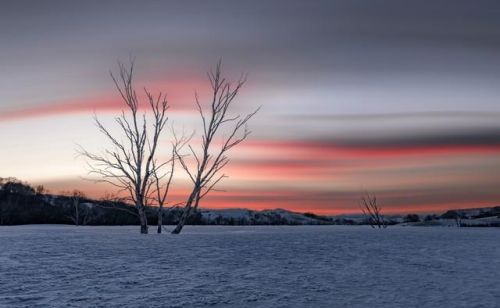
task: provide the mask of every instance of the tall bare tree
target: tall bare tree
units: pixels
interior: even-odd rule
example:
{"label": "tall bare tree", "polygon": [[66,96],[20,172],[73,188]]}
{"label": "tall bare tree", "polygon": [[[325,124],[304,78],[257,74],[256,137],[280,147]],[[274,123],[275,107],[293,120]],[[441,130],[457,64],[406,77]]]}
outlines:
{"label": "tall bare tree", "polygon": [[[198,152],[189,144],[190,156],[195,160],[194,167],[189,164],[186,156],[181,154],[177,151],[176,155],[182,167],[189,176],[193,186],[185,204],[183,212],[176,227],[171,233],[179,234],[191,213],[197,210],[200,200],[210,192],[226,175],[220,171],[229,163],[228,151],[246,139],[250,133],[247,126],[248,121],[257,113],[260,108],[246,115],[230,115],[228,112],[240,90],[246,81],[246,76],[243,76],[234,84],[222,75],[222,64],[220,60],[214,69],[207,73],[211,88],[211,100],[208,110],[204,110],[200,102],[198,94],[195,92],[195,102],[202,121],[203,129],[201,148]],[[217,137],[221,142],[221,147],[214,150],[214,143]],[[222,136],[225,131],[226,135]]]}
{"label": "tall bare tree", "polygon": [[368,192],[365,195],[361,197],[361,207],[363,214],[367,217],[368,221],[372,228],[386,228],[387,226],[385,219],[381,213],[382,211],[381,207],[377,203],[377,199],[375,195],[371,196]]}
{"label": "tall bare tree", "polygon": [[166,96],[160,92],[158,96],[154,96],[144,87],[144,93],[152,116],[147,116],[145,112],[141,114],[139,113],[140,103],[133,82],[134,64],[132,60],[128,67],[119,62],[119,74],[118,78],[111,72],[111,77],[126,107],[115,120],[121,134],[117,136],[111,133],[95,115],[94,119],[99,131],[106,137],[110,144],[101,154],[91,153],[80,147],[80,153],[89,160],[90,172],[100,177],[98,181],[108,183],[127,193],[130,199],[134,203],[140,225],[140,233],[148,234],[148,226],[146,212],[148,196],[154,183],[155,168],[153,162],[156,156],[160,136],[168,119],[166,112],[169,107]]}

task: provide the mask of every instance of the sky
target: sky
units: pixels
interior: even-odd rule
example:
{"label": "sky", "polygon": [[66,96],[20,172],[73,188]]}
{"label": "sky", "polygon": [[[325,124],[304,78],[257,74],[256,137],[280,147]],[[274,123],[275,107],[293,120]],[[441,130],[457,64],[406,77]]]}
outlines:
{"label": "sky", "polygon": [[[229,177],[218,186],[225,192],[213,192],[200,206],[212,208],[235,207],[257,209],[281,208],[325,214],[360,213],[359,200],[363,192],[373,192],[386,213],[441,212],[448,209],[498,205],[500,201],[500,15],[499,1],[282,1],[3,1],[0,15],[0,177],[12,176],[34,184],[42,184],[54,193],[78,188],[93,198],[114,192],[112,187],[90,182],[86,162],[75,154],[78,144],[94,152],[107,147],[92,121],[94,111],[108,126],[123,107],[108,72],[117,70],[117,62],[135,58],[137,87],[167,92],[170,104],[169,121],[177,127],[200,131],[200,120],[196,112],[193,93],[198,90],[203,100],[208,103],[206,72],[222,57],[225,74],[234,79],[248,72],[248,81],[234,105],[234,113],[244,113],[263,106],[250,125],[252,135],[230,153],[231,161],[225,172]],[[177,170],[171,200],[176,203],[186,198],[189,182],[182,170]],[[161,156],[168,157],[169,134],[162,138]]]}

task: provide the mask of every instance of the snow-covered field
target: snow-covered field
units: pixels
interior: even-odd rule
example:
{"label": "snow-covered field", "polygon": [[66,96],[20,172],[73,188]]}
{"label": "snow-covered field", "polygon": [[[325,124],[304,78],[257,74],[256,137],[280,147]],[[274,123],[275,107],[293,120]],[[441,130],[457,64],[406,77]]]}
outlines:
{"label": "snow-covered field", "polygon": [[267,226],[255,227],[187,226],[183,234],[176,236],[165,234],[139,235],[137,227],[85,227],[32,225],[28,226],[0,227],[0,307],[197,307],[202,306],[225,307],[500,307],[500,230],[491,228],[395,227],[376,231],[367,226]]}

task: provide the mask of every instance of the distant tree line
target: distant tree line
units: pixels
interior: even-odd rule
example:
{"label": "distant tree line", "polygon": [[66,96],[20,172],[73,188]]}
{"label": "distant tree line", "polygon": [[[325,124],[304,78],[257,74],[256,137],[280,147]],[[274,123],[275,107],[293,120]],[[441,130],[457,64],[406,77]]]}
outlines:
{"label": "distant tree line", "polygon": [[[107,195],[98,200],[89,198],[79,191],[64,192],[58,195],[50,194],[42,185],[34,186],[13,178],[0,178],[0,225],[39,224],[107,225],[137,225],[138,221],[134,205],[112,195]],[[369,225],[374,222],[369,216],[359,220],[347,218],[322,216],[312,213],[303,213],[303,217],[314,219],[312,221],[300,222],[273,211],[255,212],[250,210],[247,216],[239,217],[225,217],[221,215],[215,215],[211,217],[204,217],[200,211],[193,211],[186,221],[187,225],[288,225],[311,224],[340,225]],[[477,226],[468,224],[466,219],[475,219],[487,217],[500,217],[500,207],[494,207],[490,209],[481,209],[471,215],[458,210],[450,210],[441,215],[431,214],[427,215],[409,214],[399,219],[384,217],[384,225],[394,225],[402,222],[409,223],[426,223],[443,219],[452,220],[460,227]],[[177,225],[181,220],[185,209],[176,206],[163,209],[147,206],[145,212],[148,224],[157,224],[160,218],[165,225]],[[494,224],[488,226],[499,226]]]}
{"label": "distant tree line", "polygon": [[[0,225],[41,224],[103,225],[137,225],[138,220],[136,215],[134,206],[110,195],[105,196],[99,200],[89,198],[79,191],[67,192],[61,195],[57,195],[42,193],[46,190],[38,190],[26,183],[13,178],[4,179],[0,178]],[[199,210],[189,216],[185,223],[189,225],[283,225],[300,224],[277,213],[270,212],[266,213],[260,213],[256,212],[248,217],[233,218],[219,215],[209,218],[204,217]],[[148,224],[153,225],[157,223],[160,216],[164,225],[177,225],[181,219],[184,212],[182,207],[173,207],[161,210],[157,207],[146,207],[145,212]],[[316,224],[336,224],[333,219],[308,213],[304,216],[318,219]],[[160,211],[161,216],[157,215]]]}

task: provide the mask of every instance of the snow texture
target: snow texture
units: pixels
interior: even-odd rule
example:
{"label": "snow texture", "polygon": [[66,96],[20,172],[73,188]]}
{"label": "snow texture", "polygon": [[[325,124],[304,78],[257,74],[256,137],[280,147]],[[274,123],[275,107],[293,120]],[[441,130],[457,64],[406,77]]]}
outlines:
{"label": "snow texture", "polygon": [[139,227],[84,227],[41,225],[0,227],[0,307],[500,307],[500,230],[492,228],[393,227],[383,230],[374,230],[367,226],[188,226],[181,235],[161,234],[139,235]]}

